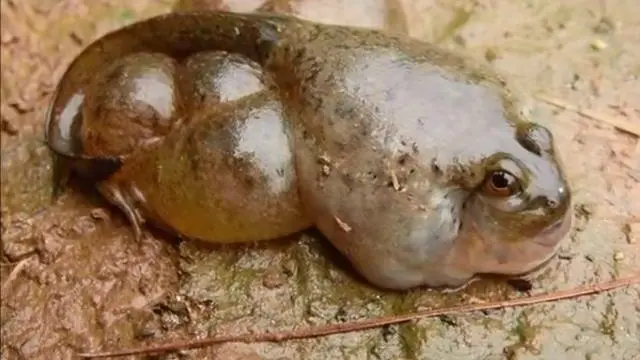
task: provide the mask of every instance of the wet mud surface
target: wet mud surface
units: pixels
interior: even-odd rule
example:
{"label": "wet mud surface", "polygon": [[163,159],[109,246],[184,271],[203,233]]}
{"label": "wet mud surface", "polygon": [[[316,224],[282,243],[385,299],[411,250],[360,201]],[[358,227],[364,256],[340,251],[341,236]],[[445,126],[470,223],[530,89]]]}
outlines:
{"label": "wet mud surface", "polygon": [[[51,159],[43,141],[42,127],[47,101],[66,65],[84,45],[104,33],[132,21],[172,10],[173,1],[101,1],[71,0],[42,2],[2,0],[2,105],[2,211],[0,355],[2,359],[72,359],[75,352],[119,348],[179,338],[278,329],[337,322],[426,308],[517,297],[520,293],[501,279],[484,279],[459,292],[447,294],[421,289],[403,293],[384,292],[368,286],[315,230],[269,243],[231,247],[216,247],[181,241],[156,231],[137,244],[124,218],[89,188],[75,183],[54,203],[51,197]],[[329,9],[317,10],[306,0],[284,10],[308,18],[386,28],[464,51],[516,78],[530,94],[542,94],[613,117],[640,124],[640,21],[635,0],[506,1],[453,1],[406,0],[390,1],[393,14],[381,13],[380,2],[370,0],[368,10],[337,11],[341,17],[332,16],[343,1],[329,1]],[[613,359],[640,360],[640,287],[636,286],[599,295],[523,308],[498,310],[430,319],[366,331],[277,344],[231,344],[159,357],[169,359]],[[627,275],[640,269],[640,145],[639,137],[614,129],[611,125],[535,101],[541,122],[553,129],[575,196],[576,215],[571,236],[566,241],[559,257],[530,277],[533,294]],[[259,1],[182,1],[179,6],[223,6],[236,11],[252,11],[265,4]]]}

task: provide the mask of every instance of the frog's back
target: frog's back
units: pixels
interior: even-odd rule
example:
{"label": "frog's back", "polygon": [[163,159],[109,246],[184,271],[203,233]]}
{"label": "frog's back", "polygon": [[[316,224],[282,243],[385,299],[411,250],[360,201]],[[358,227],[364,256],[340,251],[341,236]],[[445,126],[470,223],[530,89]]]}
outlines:
{"label": "frog's back", "polygon": [[473,60],[425,43],[368,30],[358,30],[335,27],[318,32],[314,40],[298,51],[293,70],[300,80],[299,89],[292,102],[298,104],[294,118],[301,119],[314,137],[321,136],[326,146],[348,149],[367,145],[390,153],[418,151],[423,154],[424,160],[440,157],[444,161],[455,157],[468,159],[479,155],[496,152],[513,140],[513,121],[518,121],[513,98],[503,79],[485,67],[472,64]]}

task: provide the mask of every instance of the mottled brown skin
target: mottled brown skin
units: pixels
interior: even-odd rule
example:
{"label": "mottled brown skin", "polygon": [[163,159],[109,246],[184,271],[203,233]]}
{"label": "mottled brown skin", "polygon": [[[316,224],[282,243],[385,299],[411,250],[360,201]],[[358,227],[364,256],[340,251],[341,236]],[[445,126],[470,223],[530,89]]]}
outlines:
{"label": "mottled brown skin", "polygon": [[[141,223],[145,218],[187,237],[222,243],[266,240],[292,233],[314,224],[370,282],[384,288],[403,289],[422,285],[458,287],[479,273],[522,274],[541,266],[555,253],[571,222],[570,192],[549,131],[533,122],[519,96],[503,78],[471,60],[414,39],[371,30],[318,24],[284,16],[209,12],[170,14],[137,23],[99,39],[76,58],[61,81],[50,111],[48,141],[53,150],[62,156],[92,160],[96,170],[113,159],[122,166],[98,185],[104,194],[127,213],[139,236]],[[100,158],[88,156],[81,150],[84,139],[74,120],[61,115],[64,107],[78,108],[73,96],[90,88],[91,74],[117,59],[140,52],[165,54],[181,64],[174,74],[179,80],[180,103],[193,104],[195,98],[202,99],[196,107],[188,105],[179,118],[183,123],[167,134],[151,129],[164,137],[150,145]],[[196,63],[217,62],[201,52],[223,51],[243,59],[262,85],[222,102],[221,86],[201,81],[204,97],[194,97],[194,77],[186,76],[189,60],[202,56]],[[208,65],[191,67],[217,78],[225,68]],[[237,65],[228,71],[244,71]]]}

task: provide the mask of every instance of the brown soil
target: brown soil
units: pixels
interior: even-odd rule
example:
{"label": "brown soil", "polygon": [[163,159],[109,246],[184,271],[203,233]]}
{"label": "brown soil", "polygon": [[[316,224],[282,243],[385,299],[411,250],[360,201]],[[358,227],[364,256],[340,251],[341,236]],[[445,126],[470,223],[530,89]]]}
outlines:
{"label": "brown soil", "polygon": [[[269,244],[231,248],[208,248],[157,233],[136,244],[124,217],[88,188],[75,184],[58,200],[51,203],[51,159],[43,141],[43,117],[53,87],[70,60],[91,40],[126,23],[171,10],[173,1],[1,0],[2,213],[0,359],[72,359],[74,352],[117,348],[186,337],[250,330],[260,331],[330,322],[513,296],[514,290],[498,279],[481,280],[460,292],[448,294],[425,290],[389,294],[370,287],[360,280],[322,237],[313,231]],[[521,81],[530,94],[542,93],[626,122],[640,124],[640,18],[635,0],[481,1],[394,0],[394,14],[381,16],[377,1],[365,1],[367,8],[341,11],[338,6],[347,1],[333,0],[319,10],[312,6],[315,0],[300,0],[287,10],[307,18],[387,28],[465,51]],[[439,359],[640,359],[640,286],[605,294],[551,304],[432,319],[361,332],[279,344],[231,344],[165,356],[172,359]],[[585,118],[572,111],[561,110],[538,101],[542,121],[553,129],[574,191],[577,214],[574,229],[559,258],[531,277],[533,294],[638,272],[640,260],[640,145],[639,137],[615,129],[603,121]],[[254,11],[262,0],[182,1],[180,6],[223,6],[236,11]]]}

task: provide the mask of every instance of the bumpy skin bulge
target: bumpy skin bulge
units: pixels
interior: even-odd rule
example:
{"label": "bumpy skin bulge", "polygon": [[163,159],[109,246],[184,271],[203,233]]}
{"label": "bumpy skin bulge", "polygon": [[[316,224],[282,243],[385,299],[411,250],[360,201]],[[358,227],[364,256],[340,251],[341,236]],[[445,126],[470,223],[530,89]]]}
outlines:
{"label": "bumpy skin bulge", "polygon": [[258,64],[240,55],[219,51],[204,51],[192,55],[183,61],[183,68],[180,74],[180,80],[183,93],[190,95],[189,110],[191,114],[197,114],[220,103],[234,101],[257,92],[266,90],[263,84],[265,80],[261,69]]}
{"label": "bumpy skin bulge", "polygon": [[99,72],[88,88],[90,95],[85,103],[83,116],[84,122],[81,128],[84,154],[91,156],[107,156],[115,154],[126,154],[155,141],[170,132],[173,127],[180,126],[177,118],[182,111],[178,89],[175,78],[176,66],[175,60],[163,54],[137,53],[117,60],[103,71]]}
{"label": "bumpy skin bulge", "polygon": [[[533,124],[518,95],[503,78],[465,58],[411,38],[362,29],[317,24],[284,16],[212,12],[171,14],[146,20],[105,36],[80,54],[63,78],[52,106],[48,135],[52,150],[70,157],[86,156],[74,144],[84,141],[65,135],[59,114],[72,103],[73,95],[85,89],[87,68],[104,68],[105,58],[118,58],[137,52],[162,53],[185,65],[191,55],[216,62],[198,52],[223,51],[256,63],[262,87],[227,101],[206,94],[220,90],[224,86],[200,81],[196,92],[184,66],[179,71],[180,92],[189,111],[184,111],[184,124],[151,147],[133,151],[121,160],[124,166],[100,185],[107,197],[127,211],[134,226],[146,218],[186,236],[217,242],[252,241],[281,236],[315,224],[370,282],[384,288],[405,289],[419,285],[460,287],[477,273],[522,274],[544,264],[555,252],[570,226],[570,193],[548,129]],[[192,68],[204,71],[225,68],[208,65]],[[93,158],[97,167],[108,157]],[[204,88],[204,99],[193,96]]]}
{"label": "bumpy skin bulge", "polygon": [[311,223],[301,210],[297,189],[297,180],[285,121],[283,121],[281,104],[265,94],[256,94],[231,103],[222,104],[212,110],[196,115],[193,123],[169,135],[162,145],[152,151],[137,154],[108,182],[125,191],[124,195],[144,213],[143,218],[150,219],[185,237],[224,243],[255,241],[277,238],[309,227]]}
{"label": "bumpy skin bulge", "polygon": [[[283,236],[312,226],[300,207],[288,123],[283,119],[282,105],[265,86],[267,81],[258,65],[244,57],[224,52],[198,52],[181,61],[173,74],[179,81],[173,86],[182,97],[178,99],[184,108],[179,117],[184,119],[184,124],[165,137],[161,143],[144,147],[129,153],[121,169],[108,180],[98,185],[103,194],[127,213],[139,237],[141,222],[149,220],[184,237],[226,243],[265,240]],[[107,114],[92,120],[98,124],[119,119]],[[105,87],[107,93],[129,91],[126,87],[116,86],[116,90]],[[115,144],[126,143],[127,137],[110,137]],[[86,98],[91,102],[96,100],[91,94]],[[136,93],[130,90],[131,98],[135,98]]]}

